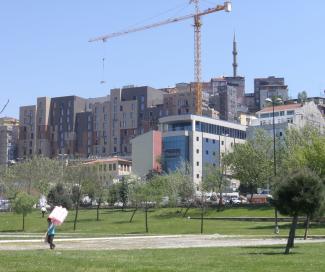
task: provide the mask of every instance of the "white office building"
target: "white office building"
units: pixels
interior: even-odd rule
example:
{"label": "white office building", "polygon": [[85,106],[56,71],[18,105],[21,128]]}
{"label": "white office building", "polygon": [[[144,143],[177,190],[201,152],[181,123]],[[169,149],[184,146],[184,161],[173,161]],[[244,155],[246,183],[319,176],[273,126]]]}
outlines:
{"label": "white office building", "polygon": [[162,150],[163,170],[167,172],[173,171],[184,162],[188,162],[192,166],[194,184],[198,185],[202,178],[204,166],[208,163],[218,167],[223,153],[231,151],[236,143],[244,143],[246,138],[246,126],[221,120],[218,120],[202,116],[190,115],[179,115],[177,116],[170,116],[159,119],[160,125],[160,129],[162,132]]}

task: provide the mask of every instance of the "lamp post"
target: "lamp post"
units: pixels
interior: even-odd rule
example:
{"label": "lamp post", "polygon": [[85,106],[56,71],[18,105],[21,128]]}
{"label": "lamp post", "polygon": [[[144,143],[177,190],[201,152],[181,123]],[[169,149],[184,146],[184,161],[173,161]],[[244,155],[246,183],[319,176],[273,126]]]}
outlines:
{"label": "lamp post", "polygon": [[[265,101],[271,103],[272,103],[272,115],[273,133],[273,152],[274,172],[274,176],[278,175],[277,174],[276,167],[276,141],[275,122],[275,114],[274,110],[275,104],[283,102],[281,98],[266,98]],[[275,231],[274,229],[275,234],[279,234],[278,217],[278,213],[276,207],[275,209]]]}

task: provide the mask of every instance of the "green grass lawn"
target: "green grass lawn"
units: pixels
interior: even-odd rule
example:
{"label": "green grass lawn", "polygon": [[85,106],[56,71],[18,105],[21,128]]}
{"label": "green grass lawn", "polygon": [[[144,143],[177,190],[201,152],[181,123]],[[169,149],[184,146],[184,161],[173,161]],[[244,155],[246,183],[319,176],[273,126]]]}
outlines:
{"label": "green grass lawn", "polygon": [[290,272],[304,272],[309,271],[318,272],[325,271],[325,244],[307,244],[296,246],[291,255],[283,255],[284,250],[282,246],[249,247],[243,248],[204,248],[170,249],[138,250],[124,251],[57,251],[59,250],[16,251],[0,252],[0,272],[12,272],[16,271],[33,272],[47,271],[100,272],[107,271],[130,272],[137,271],[156,272],[163,271],[178,272],[219,271],[226,272],[230,271],[251,272],[283,271]]}
{"label": "green grass lawn", "polygon": [[[144,215],[143,211],[138,211],[135,215],[132,223],[128,223],[131,215],[131,211],[111,210],[102,209],[100,215],[100,221],[96,221],[96,210],[81,210],[79,214],[79,218],[76,232],[83,235],[92,236],[131,234],[145,234]],[[196,234],[200,232],[200,220],[189,219],[185,218],[179,213],[180,209],[166,209],[154,210],[150,212],[148,221],[149,227],[149,234]],[[204,233],[209,234],[248,235],[273,235],[273,222],[254,222],[218,220],[204,220]],[[253,217],[258,216],[267,216],[272,217],[274,213],[272,208],[234,208],[218,212],[214,209],[210,209],[206,212],[205,217],[232,216],[249,216]],[[0,234],[6,232],[17,232],[21,231],[22,221],[22,216],[11,213],[0,213]],[[46,231],[47,225],[46,218],[42,218],[40,211],[35,211],[26,217],[25,226],[25,232],[42,233]],[[58,236],[63,233],[73,233],[73,227],[74,211],[70,211],[66,222],[58,228]],[[313,224],[309,233],[312,235],[325,235],[325,224]],[[289,226],[289,223],[280,223],[280,234],[287,235]],[[197,217],[201,214],[199,209],[191,209],[187,215],[191,217]],[[303,235],[303,227],[299,224],[298,235]]]}

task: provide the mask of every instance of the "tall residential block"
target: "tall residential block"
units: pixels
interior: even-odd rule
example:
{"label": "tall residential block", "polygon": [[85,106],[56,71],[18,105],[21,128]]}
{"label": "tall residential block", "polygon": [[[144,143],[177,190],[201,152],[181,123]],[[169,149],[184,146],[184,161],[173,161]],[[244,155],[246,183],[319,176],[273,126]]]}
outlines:
{"label": "tall residential block", "polygon": [[46,157],[50,157],[51,155],[51,148],[49,122],[50,112],[51,98],[47,97],[39,97],[38,99],[37,97],[36,126],[36,154],[45,156]]}
{"label": "tall residential block", "polygon": [[0,118],[0,165],[6,165],[12,161],[16,160],[17,158],[18,142],[18,138],[19,128],[18,123],[19,123],[17,119],[8,117],[3,117],[5,118]]}
{"label": "tall residential block", "polygon": [[64,97],[56,97],[51,99],[50,114],[50,130],[51,152],[52,157],[58,156],[60,154],[62,155],[67,154],[68,156],[76,153],[76,142],[77,138],[76,133],[76,114],[85,111],[86,99],[75,96],[66,96]]}
{"label": "tall residential block", "polygon": [[284,78],[279,78],[272,76],[265,78],[258,78],[254,79],[254,88],[255,108],[255,112],[263,108],[267,105],[265,101],[266,98],[279,97],[284,101],[288,100],[288,87],[284,82]]}
{"label": "tall residential block", "polygon": [[19,122],[19,132],[18,153],[18,159],[23,159],[30,158],[35,154],[36,146],[36,105],[33,105],[29,106],[24,106],[20,107]]}

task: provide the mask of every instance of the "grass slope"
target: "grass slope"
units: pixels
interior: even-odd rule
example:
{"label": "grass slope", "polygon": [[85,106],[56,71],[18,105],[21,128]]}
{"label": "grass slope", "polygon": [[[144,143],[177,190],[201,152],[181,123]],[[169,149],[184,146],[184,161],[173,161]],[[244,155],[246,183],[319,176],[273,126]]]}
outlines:
{"label": "grass slope", "polygon": [[[100,221],[96,221],[96,210],[84,210],[80,211],[76,232],[91,236],[131,234],[145,234],[144,215],[143,210],[136,213],[132,223],[128,223],[131,215],[131,211],[110,210],[102,209],[100,216]],[[180,209],[169,209],[159,209],[149,212],[149,217],[148,222],[150,234],[196,234],[200,232],[200,220],[196,220],[184,218],[180,212]],[[247,235],[272,235],[274,226],[272,222],[248,222],[209,220],[205,220],[204,225],[204,233],[208,234]],[[230,216],[249,216],[253,217],[258,216],[273,216],[273,210],[270,208],[236,208],[232,209],[227,209],[221,212],[211,209],[206,212],[205,217],[215,217],[220,216],[225,217]],[[6,232],[17,232],[21,231],[22,221],[22,217],[12,213],[0,213],[0,234]],[[25,224],[25,232],[44,233],[47,227],[46,218],[42,218],[40,211],[35,211],[26,217]],[[66,222],[58,228],[58,236],[61,233],[73,233],[73,227],[74,211],[70,211]],[[311,226],[310,235],[325,235],[325,228],[324,224],[316,224]],[[289,227],[289,223],[280,223],[280,230],[282,235],[287,235]],[[195,217],[199,217],[200,213],[199,209],[190,209],[188,216]],[[298,235],[303,235],[303,226],[299,224]]]}
{"label": "grass slope", "polygon": [[325,244],[307,244],[298,246],[294,249],[294,253],[287,256],[282,254],[284,250],[281,246],[258,247],[236,248],[206,248],[172,249],[139,250],[125,251],[52,251],[48,250],[30,251],[18,251],[0,252],[0,272],[7,272],[22,271],[26,272],[57,271],[91,272],[114,271],[122,272],[126,271],[131,272],[167,271],[174,272],[221,271],[262,272],[281,271],[292,272],[325,271]]}

